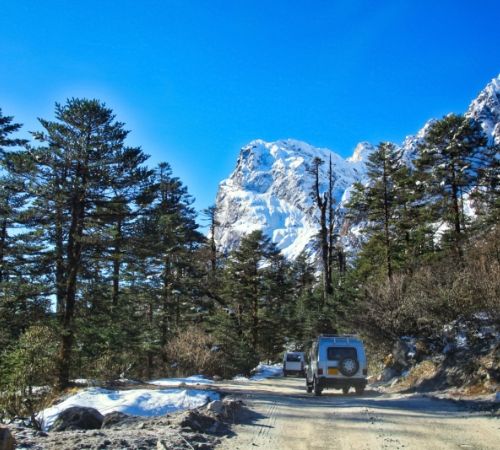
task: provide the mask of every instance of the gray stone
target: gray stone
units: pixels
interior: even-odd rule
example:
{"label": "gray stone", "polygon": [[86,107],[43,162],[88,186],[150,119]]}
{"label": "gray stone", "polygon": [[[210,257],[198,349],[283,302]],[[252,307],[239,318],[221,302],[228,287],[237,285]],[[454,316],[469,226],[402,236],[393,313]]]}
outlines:
{"label": "gray stone", "polygon": [[207,407],[208,410],[216,414],[221,414],[223,413],[225,408],[223,402],[219,400],[215,400],[215,401],[210,402]]}
{"label": "gray stone", "polygon": [[133,417],[121,412],[116,411],[105,415],[102,424],[101,429],[113,428],[118,428],[136,421],[137,420]]}
{"label": "gray stone", "polygon": [[87,430],[94,429],[100,429],[104,419],[98,410],[93,408],[76,406],[67,409],[61,412],[55,421],[50,431]]}

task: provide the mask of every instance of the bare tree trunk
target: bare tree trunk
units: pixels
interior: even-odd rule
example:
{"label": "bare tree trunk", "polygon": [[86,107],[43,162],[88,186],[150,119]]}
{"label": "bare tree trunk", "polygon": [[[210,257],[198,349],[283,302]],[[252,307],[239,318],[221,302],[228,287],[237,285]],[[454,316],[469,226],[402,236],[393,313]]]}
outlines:
{"label": "bare tree trunk", "polygon": [[[258,339],[258,329],[259,325],[258,308],[258,288],[254,284],[254,292],[252,304],[252,346],[255,353],[257,351]],[[256,274],[259,268],[255,267],[255,272]]]}
{"label": "bare tree trunk", "polygon": [[2,223],[0,233],[0,282],[4,281],[5,271],[4,264],[5,252],[7,237],[7,220],[5,217],[2,221]]}
{"label": "bare tree trunk", "polygon": [[329,246],[328,235],[329,237],[327,222],[327,210],[329,202],[328,199],[328,193],[320,194],[319,181],[319,168],[322,162],[318,159],[313,162],[314,166],[312,170],[314,178],[313,195],[320,213],[320,230],[319,234],[320,238],[320,244],[323,278],[323,304],[326,303],[327,296],[333,293],[329,260]]}
{"label": "bare tree trunk", "polygon": [[328,270],[327,285],[329,294],[333,294],[333,288],[332,277],[334,253],[335,242],[334,229],[334,199],[333,195],[334,183],[333,169],[332,162],[330,156],[329,165],[329,177],[328,200],[328,266]]}
{"label": "bare tree trunk", "polygon": [[118,304],[119,300],[119,284],[120,278],[121,256],[122,230],[122,219],[120,216],[117,221],[117,234],[115,239],[115,243],[113,253],[113,277],[112,300],[112,304],[115,308]]}
{"label": "bare tree trunk", "polygon": [[68,386],[70,373],[71,359],[74,335],[73,322],[76,293],[77,277],[81,260],[82,241],[84,216],[85,215],[83,193],[82,191],[74,195],[71,209],[72,213],[67,252],[68,256],[67,263],[67,277],[65,297],[65,307],[62,316],[62,327],[61,346],[59,356],[59,388],[63,389]]}
{"label": "bare tree trunk", "polygon": [[461,260],[463,256],[461,237],[461,222],[459,200],[459,190],[456,181],[456,174],[454,165],[452,163],[451,167],[452,177],[452,199],[453,207],[455,239],[455,243],[457,254]]}
{"label": "bare tree trunk", "polygon": [[389,209],[388,186],[388,178],[387,171],[386,156],[384,156],[383,173],[384,197],[384,232],[385,238],[386,256],[387,274],[389,279],[392,279],[392,256],[390,235],[389,228],[390,213]]}
{"label": "bare tree trunk", "polygon": [[56,312],[61,321],[64,313],[65,305],[65,276],[64,259],[63,255],[64,251],[63,238],[63,214],[60,205],[57,203],[55,215],[55,261],[56,271],[55,275],[56,279]]}

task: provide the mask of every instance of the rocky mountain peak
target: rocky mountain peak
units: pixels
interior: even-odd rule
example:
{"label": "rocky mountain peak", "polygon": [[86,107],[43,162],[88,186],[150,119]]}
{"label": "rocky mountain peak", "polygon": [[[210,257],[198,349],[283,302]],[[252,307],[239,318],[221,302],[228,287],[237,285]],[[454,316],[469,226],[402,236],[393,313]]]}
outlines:
{"label": "rocky mountain peak", "polygon": [[500,75],[495,78],[481,91],[476,99],[472,102],[467,111],[466,115],[481,122],[483,128],[493,142],[500,144]]}
{"label": "rocky mountain peak", "polygon": [[[332,161],[336,181],[334,193],[337,211],[337,227],[347,247],[356,247],[359,243],[361,224],[350,224],[344,221],[344,211],[353,184],[357,181],[365,182],[366,176],[365,162],[375,146],[367,142],[358,143],[351,156],[345,159],[327,148],[318,148],[298,140],[286,139],[273,142],[254,140],[242,148],[234,171],[228,178],[220,183],[216,202],[219,224],[215,238],[220,251],[225,253],[235,248],[243,235],[259,228],[275,242],[287,258],[294,259],[304,250],[312,250],[318,229],[317,211],[311,195],[313,179],[309,171],[313,160],[318,157],[324,161],[320,171],[321,191],[326,191],[328,184],[328,161]],[[500,143],[500,75],[483,89],[467,110],[466,115],[480,121],[491,140]],[[434,119],[427,122],[419,132],[406,138],[400,146],[406,162],[410,165],[416,154],[418,144],[426,135]]]}
{"label": "rocky mountain peak", "polygon": [[377,147],[368,142],[364,141],[357,144],[351,157],[347,158],[348,163],[349,162],[357,163],[362,162],[366,162],[367,158],[372,151]]}
{"label": "rocky mountain peak", "polygon": [[329,161],[332,161],[336,180],[334,192],[334,196],[338,204],[342,203],[345,190],[363,176],[364,157],[369,150],[368,144],[358,152],[358,157],[347,160],[328,149],[314,147],[304,142],[289,139],[272,142],[257,140],[253,141],[241,149],[236,168],[229,178],[220,183],[216,203],[218,210],[218,220],[220,224],[215,237],[220,249],[224,252],[231,250],[240,240],[242,236],[256,229],[261,229],[273,239],[286,256],[293,259],[306,249],[311,248],[317,228],[314,204],[310,194],[313,180],[310,170],[313,159],[318,157],[325,161],[320,171],[321,189],[326,190],[327,186]]}

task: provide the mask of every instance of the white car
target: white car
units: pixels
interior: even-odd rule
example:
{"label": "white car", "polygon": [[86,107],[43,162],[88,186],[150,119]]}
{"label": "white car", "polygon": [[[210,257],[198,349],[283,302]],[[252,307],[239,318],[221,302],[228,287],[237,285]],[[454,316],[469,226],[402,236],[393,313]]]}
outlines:
{"label": "white car", "polygon": [[283,374],[285,377],[289,374],[295,374],[303,376],[305,372],[305,356],[303,352],[285,352],[283,359]]}
{"label": "white car", "polygon": [[348,393],[350,388],[354,387],[357,394],[362,394],[367,384],[367,361],[363,344],[361,340],[355,336],[349,335],[320,335],[313,343],[311,348],[307,355],[306,380],[306,388],[309,393],[314,392],[315,395],[321,395],[323,389],[327,388],[342,389],[344,394]]}

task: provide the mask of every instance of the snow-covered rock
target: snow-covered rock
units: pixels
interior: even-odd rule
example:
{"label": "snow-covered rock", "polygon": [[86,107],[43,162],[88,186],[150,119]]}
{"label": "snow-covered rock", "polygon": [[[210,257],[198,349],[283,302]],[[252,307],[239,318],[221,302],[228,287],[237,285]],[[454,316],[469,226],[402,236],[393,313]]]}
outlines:
{"label": "snow-covered rock", "polygon": [[158,416],[185,409],[192,409],[202,406],[210,401],[218,400],[220,395],[214,392],[189,389],[153,389],[109,390],[101,388],[91,388],[81,391],[61,402],[40,412],[37,417],[43,424],[44,431],[49,429],[62,411],[74,406],[94,408],[103,415],[116,411],[130,415],[147,417]]}
{"label": "snow-covered rock", "polygon": [[233,378],[234,381],[244,382],[253,381],[260,381],[269,378],[283,376],[283,366],[281,363],[271,364],[267,364],[261,363],[252,371],[252,375],[250,378],[240,375]]}
{"label": "snow-covered rock", "polygon": [[[345,218],[345,205],[349,198],[354,181],[366,182],[366,159],[375,147],[366,141],[357,145],[351,157],[345,159],[328,149],[314,147],[304,142],[289,139],[272,142],[256,140],[242,148],[234,171],[228,178],[220,183],[216,201],[219,225],[215,237],[219,250],[225,254],[237,246],[243,235],[259,229],[269,236],[287,258],[295,259],[304,249],[312,254],[314,239],[318,231],[318,215],[311,195],[313,178],[309,171],[314,158],[320,157],[324,162],[321,171],[321,188],[323,192],[327,189],[329,160],[333,162],[335,178],[336,227],[342,238],[343,244],[348,253],[358,247],[362,239],[363,223],[349,223]],[[479,120],[492,142],[500,143],[500,74],[483,89],[467,110],[466,116]],[[414,135],[407,137],[399,147],[407,164],[411,164],[415,157],[418,145],[435,119],[429,121]]]}

